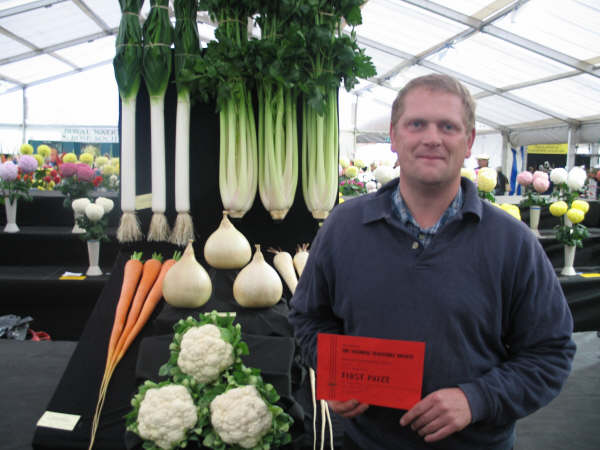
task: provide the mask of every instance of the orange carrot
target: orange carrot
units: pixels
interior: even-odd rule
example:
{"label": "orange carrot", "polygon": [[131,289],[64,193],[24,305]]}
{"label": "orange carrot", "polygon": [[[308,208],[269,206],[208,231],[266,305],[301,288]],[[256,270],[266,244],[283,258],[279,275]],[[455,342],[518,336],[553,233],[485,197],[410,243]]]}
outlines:
{"label": "orange carrot", "polygon": [[144,261],[142,275],[140,280],[128,314],[126,324],[115,347],[113,355],[113,362],[118,354],[124,343],[126,338],[136,322],[143,306],[150,291],[161,271],[162,261],[162,255],[154,253],[151,259]]}
{"label": "orange carrot", "polygon": [[101,411],[103,406],[107,388],[112,372],[110,369],[112,360],[128,314],[129,308],[137,288],[143,269],[143,263],[141,262],[142,252],[134,252],[131,258],[125,265],[121,291],[116,310],[113,325],[111,332],[105,369],[102,380],[95,412],[93,418],[89,450],[93,445]]}
{"label": "orange carrot", "polygon": [[118,364],[133,341],[141,331],[149,319],[160,300],[163,298],[162,291],[163,280],[167,272],[176,262],[180,258],[180,253],[176,252],[173,257],[163,263],[159,274],[146,298],[138,318],[135,324],[128,334],[125,337],[124,345],[120,345],[113,361],[115,366]]}
{"label": "orange carrot", "polygon": [[129,308],[138,285],[143,269],[143,263],[141,262],[142,252],[134,252],[130,260],[125,264],[122,286],[119,300],[117,306],[109,343],[107,359],[107,365],[111,359],[123,329]]}

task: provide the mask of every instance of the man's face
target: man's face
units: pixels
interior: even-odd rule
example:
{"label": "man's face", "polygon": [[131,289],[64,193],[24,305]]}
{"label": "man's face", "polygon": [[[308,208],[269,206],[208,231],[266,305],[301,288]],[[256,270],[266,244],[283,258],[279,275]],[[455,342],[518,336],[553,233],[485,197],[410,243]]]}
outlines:
{"label": "man's face", "polygon": [[487,167],[488,165],[488,160],[486,159],[478,159],[478,166],[481,167]]}
{"label": "man's face", "polygon": [[414,186],[448,186],[460,179],[460,171],[465,158],[469,157],[475,134],[474,130],[467,134],[464,118],[464,108],[459,96],[442,91],[434,91],[424,88],[416,88],[408,93],[404,100],[404,111],[396,123],[390,129],[392,148],[398,156],[403,183],[409,183]]}

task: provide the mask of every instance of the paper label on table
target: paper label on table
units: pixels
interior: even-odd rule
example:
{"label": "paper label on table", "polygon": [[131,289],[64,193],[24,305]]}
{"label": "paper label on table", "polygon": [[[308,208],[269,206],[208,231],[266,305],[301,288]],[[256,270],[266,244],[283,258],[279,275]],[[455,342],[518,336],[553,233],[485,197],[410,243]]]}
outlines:
{"label": "paper label on table", "polygon": [[580,276],[586,278],[593,278],[600,277],[600,273],[581,273]]}
{"label": "paper label on table", "polygon": [[45,427],[63,430],[68,431],[72,431],[80,418],[79,415],[68,414],[50,411],[45,411],[37,423],[37,427]]}
{"label": "paper label on table", "polygon": [[421,399],[425,346],[424,342],[394,340],[330,334],[318,334],[317,351],[317,398],[322,399],[343,401],[354,399],[367,404],[403,409],[409,409]]}
{"label": "paper label on table", "polygon": [[67,271],[62,274],[59,278],[59,280],[82,280],[86,278],[86,276],[81,273],[76,273]]}
{"label": "paper label on table", "polygon": [[135,201],[135,209],[138,210],[148,209],[152,207],[152,193],[147,193],[149,194],[138,195],[136,196]]}

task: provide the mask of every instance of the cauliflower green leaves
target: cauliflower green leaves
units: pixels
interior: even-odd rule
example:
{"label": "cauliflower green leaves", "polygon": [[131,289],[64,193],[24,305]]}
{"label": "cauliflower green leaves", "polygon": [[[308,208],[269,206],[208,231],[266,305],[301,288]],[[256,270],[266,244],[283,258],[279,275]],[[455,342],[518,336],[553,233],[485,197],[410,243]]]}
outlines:
{"label": "cauliflower green leaves", "polygon": [[[170,378],[159,385],[147,380],[132,401],[133,409],[127,416],[127,429],[137,434],[145,440],[144,448],[151,450],[185,447],[188,441],[200,440],[203,446],[217,450],[228,449],[242,449],[263,450],[280,447],[291,441],[290,429],[293,419],[277,403],[280,397],[272,385],[264,382],[259,369],[246,367],[242,362],[241,356],[249,353],[247,345],[242,341],[241,326],[233,323],[235,316],[212,312],[199,315],[199,320],[189,317],[176,323],[174,327],[175,334],[170,346],[171,353],[169,361],[160,368],[159,374]],[[158,395],[161,390],[173,390],[169,395]]]}
{"label": "cauliflower green leaves", "polygon": [[176,323],[174,327],[174,339],[170,345],[171,355],[169,361],[160,368],[159,375],[164,376],[170,376],[174,381],[196,389],[201,385],[215,381],[223,372],[241,364],[241,355],[248,354],[248,346],[242,341],[240,324],[233,326],[234,316],[221,316],[214,312],[201,315],[199,320],[189,317]]}
{"label": "cauliflower green leaves", "polygon": [[192,392],[184,386],[167,381],[157,384],[148,380],[141,386],[131,402],[133,409],[126,417],[126,426],[128,430],[137,434],[145,441],[143,447],[147,450],[169,449],[185,447],[190,440],[198,440],[201,429],[195,427],[198,422],[198,410]]}

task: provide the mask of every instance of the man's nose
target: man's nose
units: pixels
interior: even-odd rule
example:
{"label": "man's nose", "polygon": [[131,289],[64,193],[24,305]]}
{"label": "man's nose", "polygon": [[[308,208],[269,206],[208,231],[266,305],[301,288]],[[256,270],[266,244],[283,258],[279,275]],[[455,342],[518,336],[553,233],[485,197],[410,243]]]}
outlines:
{"label": "man's nose", "polygon": [[428,124],[423,133],[423,143],[431,145],[439,145],[441,142],[441,136],[440,131],[435,124]]}

